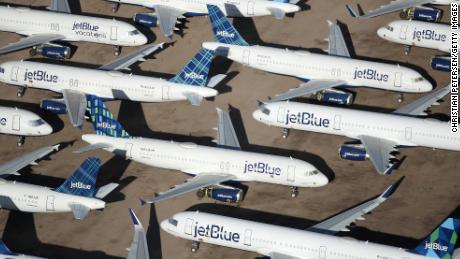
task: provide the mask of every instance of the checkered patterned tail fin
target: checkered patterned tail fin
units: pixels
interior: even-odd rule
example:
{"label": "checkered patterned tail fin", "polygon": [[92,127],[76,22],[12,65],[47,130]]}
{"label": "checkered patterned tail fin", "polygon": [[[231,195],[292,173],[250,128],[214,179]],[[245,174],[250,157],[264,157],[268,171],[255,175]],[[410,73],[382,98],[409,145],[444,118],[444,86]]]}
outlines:
{"label": "checkered patterned tail fin", "polygon": [[172,78],[169,80],[170,82],[184,84],[198,86],[204,86],[207,84],[209,71],[212,60],[214,56],[214,51],[205,49],[200,49],[200,50],[186,66]]}
{"label": "checkered patterned tail fin", "polygon": [[62,185],[58,187],[55,191],[62,193],[70,194],[75,195],[87,197],[93,197],[95,193],[95,189],[96,181],[99,171],[100,165],[100,159],[93,157],[88,157],[83,163]]}
{"label": "checkered patterned tail fin", "polygon": [[227,18],[217,6],[213,5],[207,5],[209,15],[212,26],[212,30],[215,38],[218,42],[227,44],[245,46],[250,46],[243,38],[230,22]]}
{"label": "checkered patterned tail fin", "polygon": [[129,135],[124,129],[119,122],[115,119],[113,115],[100,98],[91,95],[87,95],[87,108],[90,114],[91,120],[93,124],[96,134],[106,136],[116,137],[123,138],[129,138]]}
{"label": "checkered patterned tail fin", "polygon": [[422,242],[415,248],[409,251],[414,253],[430,257],[436,258],[447,259],[451,259],[457,240],[460,229],[460,219],[452,218],[448,218],[436,229]]}

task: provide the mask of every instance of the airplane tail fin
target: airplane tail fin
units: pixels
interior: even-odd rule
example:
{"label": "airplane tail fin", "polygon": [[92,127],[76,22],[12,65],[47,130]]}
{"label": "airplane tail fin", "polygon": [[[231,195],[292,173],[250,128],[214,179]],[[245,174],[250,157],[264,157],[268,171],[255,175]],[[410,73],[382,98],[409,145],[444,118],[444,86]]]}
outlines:
{"label": "airplane tail fin", "polygon": [[214,51],[202,48],[187,64],[181,71],[176,74],[173,78],[169,79],[170,82],[177,83],[192,85],[197,86],[206,86],[208,79],[209,72],[210,66],[214,56]]}
{"label": "airplane tail fin", "polygon": [[460,229],[460,219],[454,218],[448,218],[423,241],[415,248],[409,251],[411,252],[429,257],[443,259],[451,259],[457,240]]}
{"label": "airplane tail fin", "polygon": [[115,119],[113,114],[109,110],[101,99],[95,96],[91,95],[87,95],[87,108],[89,111],[92,123],[95,130],[98,135],[108,136],[122,138],[129,138],[130,136],[124,129],[119,122]]}
{"label": "airplane tail fin", "polygon": [[11,252],[11,251],[6,245],[3,241],[4,240],[0,240],[0,254],[3,255],[11,255],[11,256],[15,255],[15,254]]}
{"label": "airplane tail fin", "polygon": [[54,190],[61,193],[76,195],[86,197],[94,197],[95,191],[96,180],[99,172],[100,164],[100,159],[93,157],[88,157],[82,164],[70,177],[66,179],[62,185]]}
{"label": "airplane tail fin", "polygon": [[234,27],[223,13],[217,6],[213,5],[207,5],[209,15],[212,26],[212,30],[215,38],[218,42],[227,44],[245,46],[250,46],[248,44]]}

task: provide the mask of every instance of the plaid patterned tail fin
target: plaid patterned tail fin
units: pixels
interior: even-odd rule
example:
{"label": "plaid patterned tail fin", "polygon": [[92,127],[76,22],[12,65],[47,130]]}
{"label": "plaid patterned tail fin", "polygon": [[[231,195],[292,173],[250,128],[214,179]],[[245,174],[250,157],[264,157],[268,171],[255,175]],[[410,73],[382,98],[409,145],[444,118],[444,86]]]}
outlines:
{"label": "plaid patterned tail fin", "polygon": [[87,108],[90,114],[91,119],[93,126],[95,130],[98,135],[108,136],[122,138],[129,138],[130,136],[124,129],[119,122],[115,119],[113,115],[100,98],[91,95],[87,95]]}
{"label": "plaid patterned tail fin", "polygon": [[183,69],[172,78],[168,81],[175,83],[185,84],[197,86],[205,86],[208,80],[208,76],[211,63],[214,56],[213,50],[201,49],[193,58]]}
{"label": "plaid patterned tail fin", "polygon": [[245,46],[250,46],[243,38],[230,22],[227,18],[217,6],[213,5],[207,5],[209,15],[212,26],[212,30],[215,38],[218,42],[227,44]]}
{"label": "plaid patterned tail fin", "polygon": [[100,165],[100,159],[93,157],[91,157],[86,159],[83,163],[62,185],[58,187],[55,191],[62,193],[70,194],[75,195],[87,197],[93,197],[95,193],[95,189],[96,181],[99,171]]}
{"label": "plaid patterned tail fin", "polygon": [[451,259],[457,240],[460,229],[460,219],[452,218],[448,218],[436,229],[422,242],[415,248],[409,251],[414,253],[430,257],[444,259]]}

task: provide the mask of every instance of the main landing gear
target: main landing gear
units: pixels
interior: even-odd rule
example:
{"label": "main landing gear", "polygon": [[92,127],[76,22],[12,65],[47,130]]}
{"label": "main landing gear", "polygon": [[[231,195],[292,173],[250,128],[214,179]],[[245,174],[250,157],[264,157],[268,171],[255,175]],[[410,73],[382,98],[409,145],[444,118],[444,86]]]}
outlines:
{"label": "main landing gear", "polygon": [[292,198],[296,198],[298,195],[298,187],[292,186],[290,188],[291,192],[291,196]]}
{"label": "main landing gear", "polygon": [[283,128],[282,135],[282,136],[285,140],[288,136],[289,134],[289,129],[287,128]]}
{"label": "main landing gear", "polygon": [[24,95],[25,91],[25,86],[19,86],[18,88],[17,95],[18,97],[22,97]]}
{"label": "main landing gear", "polygon": [[405,55],[409,55],[409,54],[411,50],[411,46],[409,45],[404,45],[404,53]]}
{"label": "main landing gear", "polygon": [[25,139],[25,137],[23,136],[17,136],[17,146],[19,147],[23,146]]}
{"label": "main landing gear", "polygon": [[118,11],[120,4],[118,3],[113,2],[112,4],[111,2],[112,12],[115,13]]}
{"label": "main landing gear", "polygon": [[119,56],[121,52],[121,47],[119,46],[114,46],[114,54],[115,56]]}
{"label": "main landing gear", "polygon": [[199,247],[199,242],[197,241],[192,241],[191,249],[191,253],[192,252],[194,253],[198,251]]}

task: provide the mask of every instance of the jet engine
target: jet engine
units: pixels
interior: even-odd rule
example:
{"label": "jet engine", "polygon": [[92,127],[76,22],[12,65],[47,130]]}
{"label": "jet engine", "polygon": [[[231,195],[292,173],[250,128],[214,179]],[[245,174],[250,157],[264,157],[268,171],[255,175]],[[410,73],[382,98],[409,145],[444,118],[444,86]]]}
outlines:
{"label": "jet engine", "polygon": [[356,161],[363,161],[369,158],[369,156],[366,151],[363,145],[357,144],[343,144],[339,149],[338,153],[342,159]]}
{"label": "jet engine", "polygon": [[322,102],[338,104],[343,105],[351,105],[353,101],[353,94],[341,90],[333,89],[328,89],[318,92],[316,95],[317,100]]}
{"label": "jet engine", "polygon": [[197,194],[200,198],[207,197],[218,201],[232,203],[236,203],[242,200],[243,196],[243,190],[237,188],[229,187],[210,187],[199,191]]}
{"label": "jet engine", "polygon": [[52,44],[43,44],[45,45],[35,46],[33,47],[30,52],[31,55],[34,56],[38,54],[42,55],[42,56],[54,59],[69,59],[71,55],[71,51],[70,47],[66,46],[63,46],[55,44],[51,45]]}
{"label": "jet engine", "polygon": [[150,28],[158,26],[159,22],[157,16],[153,13],[135,13],[133,17],[134,22]]}
{"label": "jet engine", "polygon": [[66,104],[65,104],[63,99],[45,99],[41,101],[40,107],[43,109],[55,114],[66,114],[67,112]]}
{"label": "jet engine", "polygon": [[443,56],[436,56],[432,58],[431,63],[431,67],[435,70],[446,72],[450,72],[451,70],[451,57]]}
{"label": "jet engine", "polygon": [[424,7],[413,7],[415,8],[411,8],[401,11],[400,16],[403,19],[410,19],[429,22],[438,22],[442,17],[442,10],[434,8]]}

